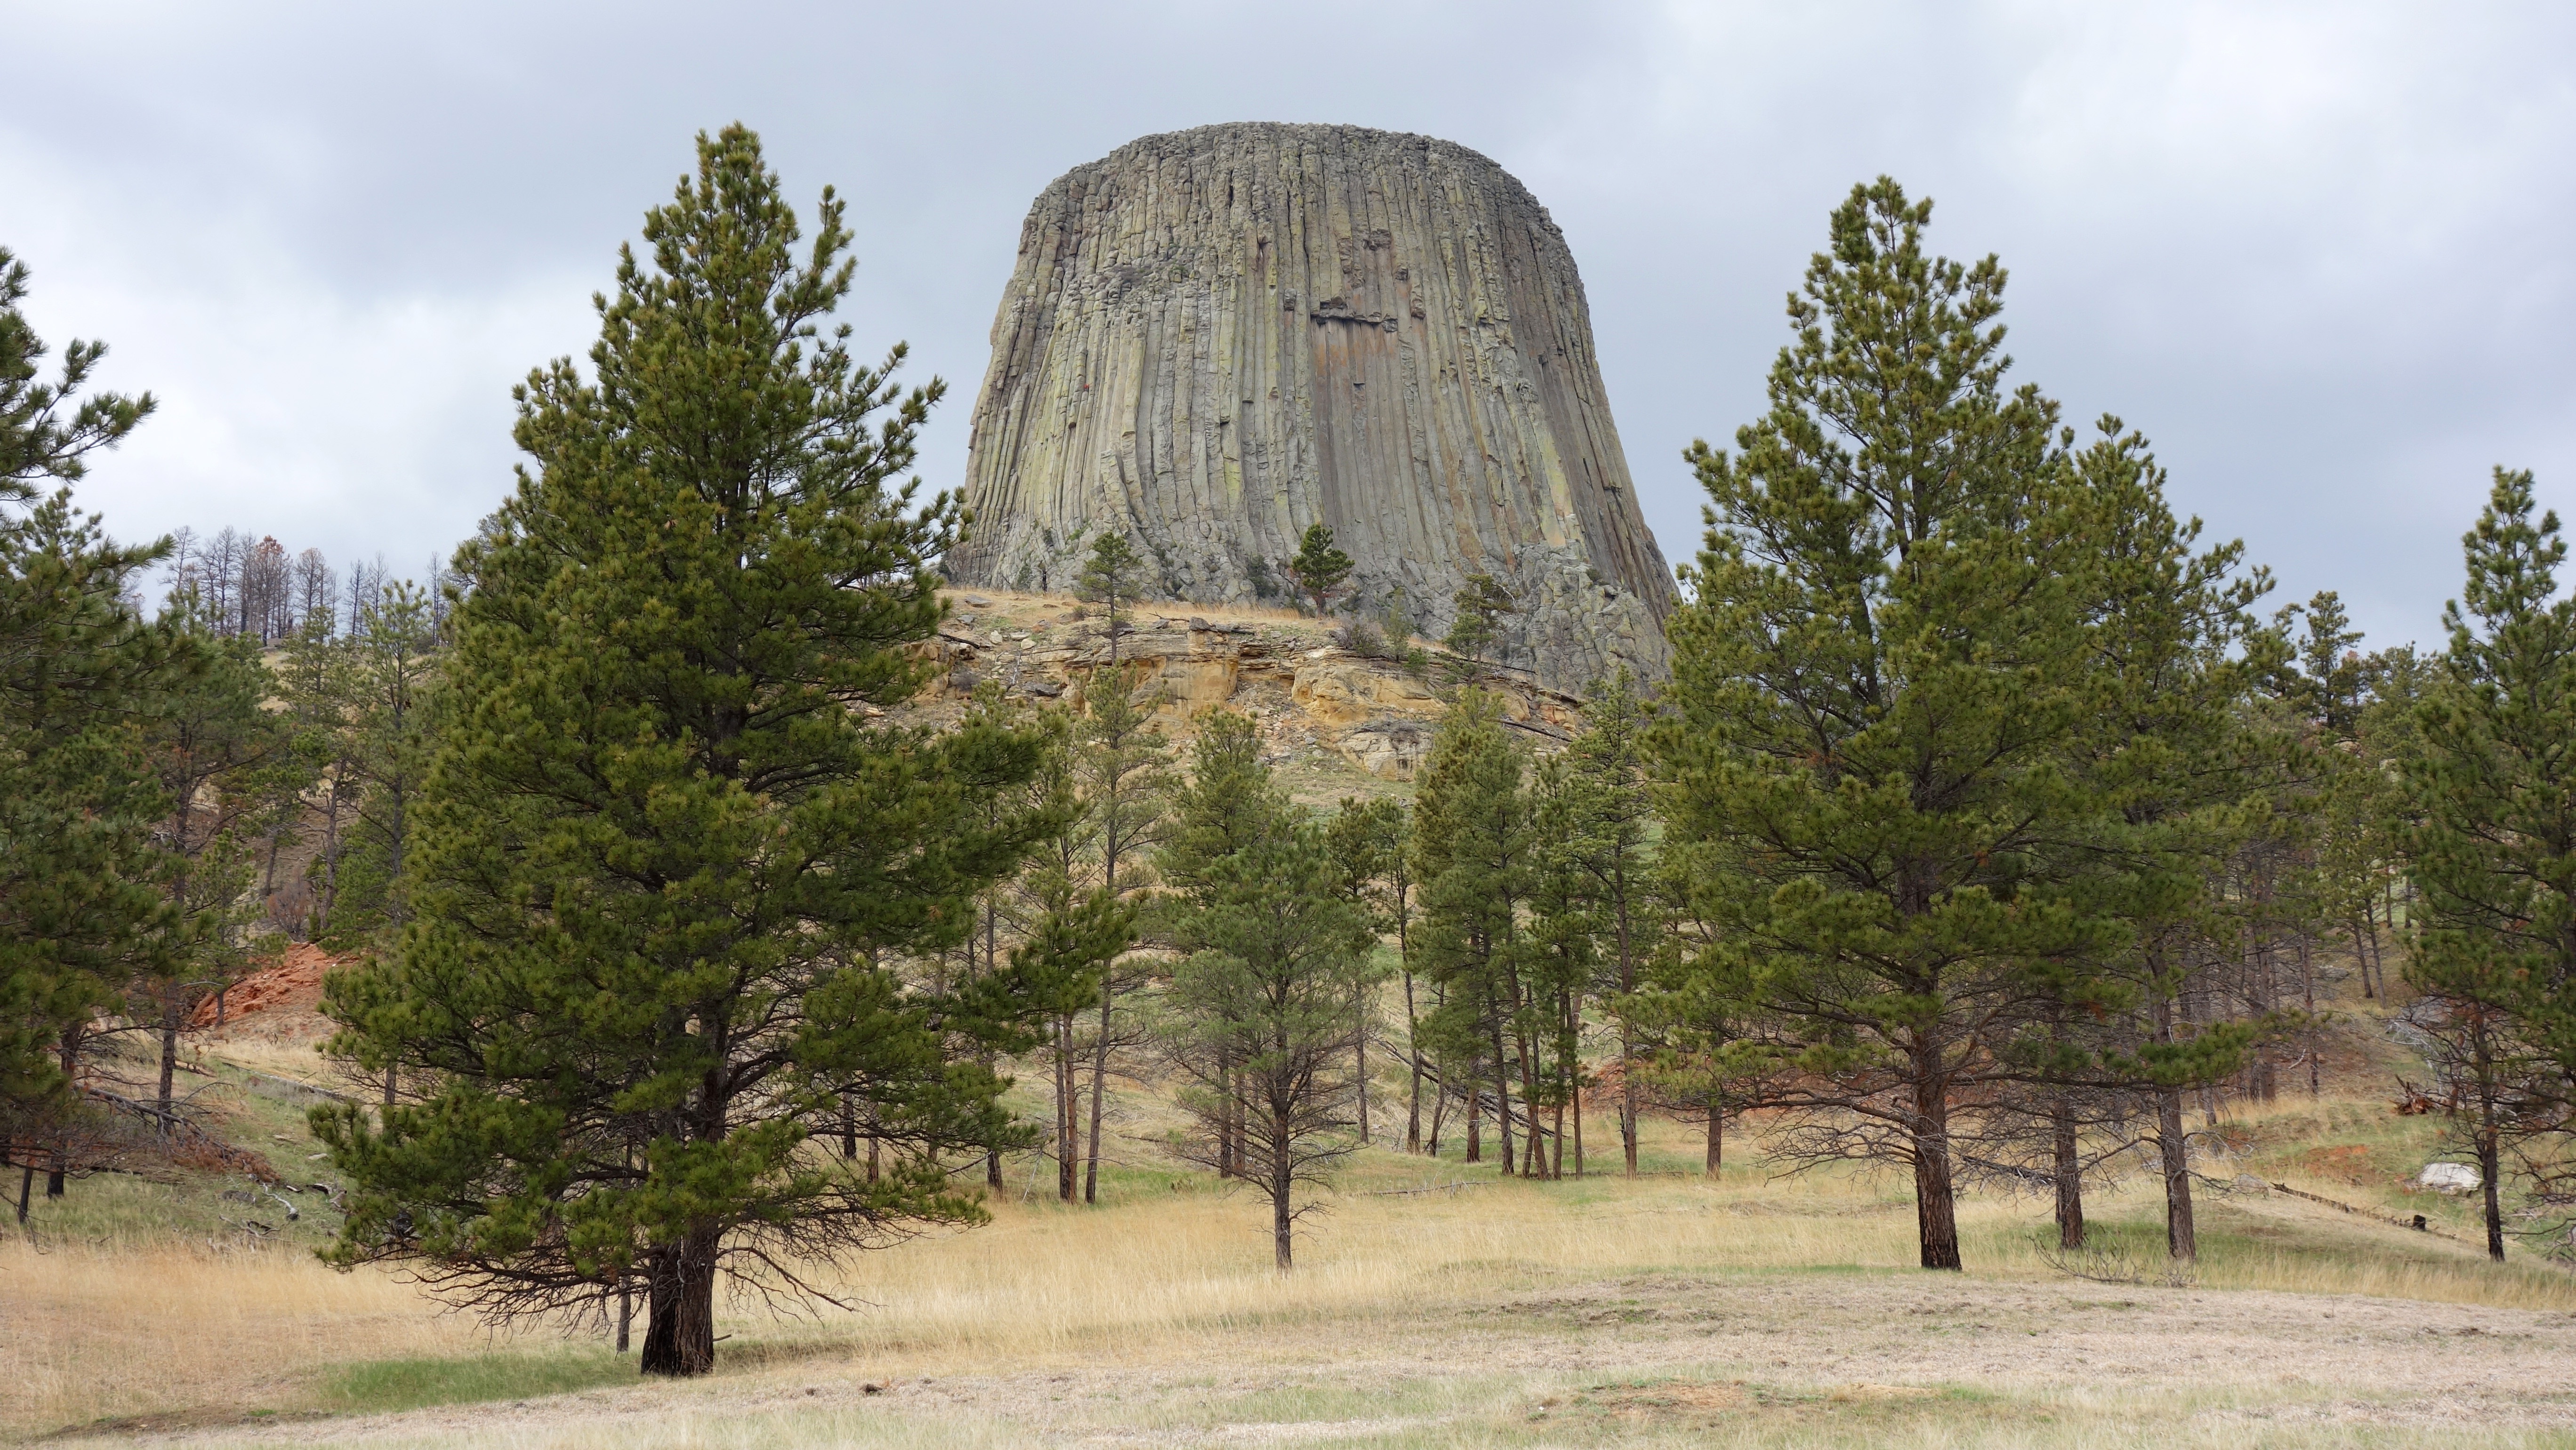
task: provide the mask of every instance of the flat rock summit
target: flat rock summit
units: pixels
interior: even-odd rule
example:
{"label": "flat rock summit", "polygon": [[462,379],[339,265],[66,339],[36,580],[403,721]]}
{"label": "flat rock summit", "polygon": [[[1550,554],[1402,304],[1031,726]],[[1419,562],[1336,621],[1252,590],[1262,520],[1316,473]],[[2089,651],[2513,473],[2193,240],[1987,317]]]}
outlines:
{"label": "flat rock summit", "polygon": [[1355,563],[1350,604],[1374,616],[1398,607],[1427,635],[1445,632],[1468,575],[1491,574],[1520,604],[1504,622],[1502,660],[1569,689],[1627,665],[1651,679],[1667,668],[1661,622],[1675,600],[1670,573],[1640,514],[1597,365],[1582,284],[1562,233],[1528,190],[1488,158],[1443,140],[1353,127],[1240,123],[1145,137],[1055,180],[1032,204],[992,332],[992,360],[975,405],[966,495],[975,519],[946,566],[959,584],[1037,591],[1065,589],[1100,531],[1122,532],[1156,563],[1169,598],[1240,605],[1287,594],[1285,564],[1310,524],[1325,523]]}

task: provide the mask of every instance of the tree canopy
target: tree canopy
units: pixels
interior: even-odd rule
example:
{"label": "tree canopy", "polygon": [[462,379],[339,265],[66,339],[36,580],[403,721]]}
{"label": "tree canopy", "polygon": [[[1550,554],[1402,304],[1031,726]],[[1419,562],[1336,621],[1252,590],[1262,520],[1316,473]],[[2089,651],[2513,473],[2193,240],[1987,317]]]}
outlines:
{"label": "tree canopy", "polygon": [[[713,1360],[713,1290],[720,1268],[772,1291],[810,1291],[804,1265],[979,1212],[947,1183],[942,1154],[975,1153],[1010,1136],[986,1048],[1017,1042],[1022,1007],[1004,973],[961,987],[907,968],[965,933],[969,901],[1049,827],[1045,809],[990,813],[986,805],[1037,768],[1040,740],[987,720],[944,735],[882,721],[923,679],[903,646],[930,635],[942,610],[927,563],[949,543],[956,510],[898,483],[940,384],[900,391],[901,349],[865,368],[828,317],[851,285],[843,202],[825,190],[810,245],[747,129],[700,137],[696,171],[644,222],[645,255],[623,249],[587,375],[559,359],[519,388],[519,488],[458,564],[473,586],[457,606],[444,680],[452,714],[414,812],[409,927],[396,954],[332,981],[333,1050],[373,1071],[398,1066],[431,1086],[373,1120],[355,1107],[318,1111],[315,1123],[354,1186],[337,1260],[402,1259],[453,1300],[498,1313],[596,1305],[633,1277],[648,1295],[647,1373],[703,1373]],[[811,1141],[855,1101],[899,1157],[873,1181]]]}

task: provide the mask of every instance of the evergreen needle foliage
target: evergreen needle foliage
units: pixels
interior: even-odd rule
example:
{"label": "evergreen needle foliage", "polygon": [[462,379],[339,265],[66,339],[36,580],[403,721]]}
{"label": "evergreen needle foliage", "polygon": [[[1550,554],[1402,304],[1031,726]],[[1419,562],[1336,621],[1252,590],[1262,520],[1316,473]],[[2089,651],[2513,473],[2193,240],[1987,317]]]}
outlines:
{"label": "evergreen needle foliage", "polygon": [[1467,585],[1454,596],[1455,618],[1443,642],[1449,650],[1471,661],[1482,661],[1501,638],[1503,617],[1517,611],[1518,605],[1508,591],[1489,574],[1468,575]]}
{"label": "evergreen needle foliage", "polygon": [[1074,592],[1078,598],[1102,605],[1111,665],[1115,668],[1119,641],[1126,631],[1128,611],[1143,590],[1150,571],[1145,559],[1121,533],[1103,533],[1096,541],[1075,581]]}
{"label": "evergreen needle foliage", "polygon": [[1181,1150],[1249,1183],[1271,1206],[1275,1266],[1292,1267],[1294,1226],[1308,1210],[1295,1197],[1356,1147],[1350,1110],[1358,1094],[1357,1053],[1373,935],[1368,915],[1347,892],[1327,828],[1284,797],[1262,764],[1250,720],[1216,711],[1196,744],[1192,782],[1178,797],[1177,827],[1162,853],[1163,869],[1180,894],[1170,915],[1172,946],[1185,955],[1173,972],[1165,1045],[1185,1084],[1180,1101],[1203,1128]]}
{"label": "evergreen needle foliage", "polygon": [[2560,596],[2557,575],[2569,552],[2554,511],[2535,518],[2533,475],[2497,469],[2488,506],[2464,541],[2468,575],[2461,599],[2446,606],[2447,670],[2415,714],[2422,750],[2407,774],[2416,823],[2408,834],[2412,876],[2421,893],[2407,976],[2451,1006],[2451,1071],[2481,1170],[2488,1246],[2493,1258],[2505,1256],[2499,1185],[2502,1145],[2510,1136],[2533,1144],[2532,1166],[2557,1211],[2544,1217],[2553,1238],[2563,1233],[2574,1180],[2560,1152],[2571,1119],[2568,1084],[2576,1081],[2576,601]]}
{"label": "evergreen needle foliage", "polygon": [[145,622],[127,600],[134,583],[171,545],[123,546],[106,537],[97,518],[74,509],[68,484],[82,475],[84,455],[122,440],[152,410],[152,398],[100,393],[74,402],[106,348],[84,341],[67,346],[56,382],[39,382],[46,347],[20,309],[30,274],[0,248],[0,506],[31,505],[23,512],[0,512],[0,1142],[22,1175],[15,1187],[22,1221],[33,1175],[42,1166],[49,1196],[61,1195],[67,1173],[84,1169],[74,1149],[82,1109],[71,1080],[88,1044],[133,986],[169,982],[184,969],[186,935],[168,894],[175,863],[156,837],[171,804],[154,773],[145,728],[157,694],[192,680],[204,662],[173,630]]}
{"label": "evergreen needle foliage", "polygon": [[[824,328],[851,283],[842,203],[826,190],[809,249],[753,134],[737,126],[699,140],[697,172],[645,220],[646,259],[623,251],[588,379],[559,359],[521,388],[517,440],[534,460],[491,528],[458,556],[468,581],[443,667],[450,719],[410,824],[409,926],[398,953],[330,983],[335,1053],[416,1086],[381,1114],[339,1106],[314,1117],[353,1189],[336,1262],[400,1259],[449,1299],[494,1314],[598,1307],[640,1278],[650,1312],[641,1365],[648,1373],[703,1373],[713,1363],[713,1290],[720,1269],[768,1293],[811,1292],[801,1266],[980,1214],[948,1181],[944,1159],[1012,1141],[989,1054],[1019,1046],[1020,980],[1004,971],[950,983],[918,962],[964,936],[969,902],[1053,825],[1047,808],[987,809],[1038,768],[1041,740],[985,718],[944,736],[879,721],[922,677],[902,647],[930,635],[941,609],[925,562],[948,544],[956,515],[945,495],[922,509],[897,485],[939,384],[908,392],[850,357],[847,328]],[[855,1108],[896,1162],[871,1178],[815,1141]]]}
{"label": "evergreen needle foliage", "polygon": [[1290,571],[1308,595],[1318,616],[1325,614],[1327,599],[1342,586],[1354,569],[1354,560],[1334,545],[1333,530],[1320,523],[1310,526],[1302,536],[1300,551],[1290,563]]}
{"label": "evergreen needle foliage", "polygon": [[1771,1096],[1790,1110],[1780,1146],[1806,1161],[1865,1156],[1911,1171],[1924,1267],[1957,1268],[1955,1108],[2035,1070],[2011,1051],[2020,1026],[2064,1006],[2105,1007],[2099,967],[2125,951],[2141,914],[2171,904],[2170,882],[2144,844],[2128,838],[2113,785],[2077,766],[2112,689],[2095,632],[2108,582],[2099,565],[2122,520],[2103,514],[2063,450],[2055,406],[2030,385],[2007,391],[2000,314],[2005,273],[1993,258],[1962,265],[1923,250],[1930,210],[1885,178],[1854,189],[1788,309],[1796,335],[1771,371],[1769,414],[1739,432],[1735,455],[1698,444],[1688,453],[1712,502],[1712,526],[1691,578],[1695,598],[1675,617],[1674,719],[1659,732],[1673,840],[1687,860],[1688,913],[1705,924],[1693,967],[1707,994],[1737,1002],[1796,1080]]}

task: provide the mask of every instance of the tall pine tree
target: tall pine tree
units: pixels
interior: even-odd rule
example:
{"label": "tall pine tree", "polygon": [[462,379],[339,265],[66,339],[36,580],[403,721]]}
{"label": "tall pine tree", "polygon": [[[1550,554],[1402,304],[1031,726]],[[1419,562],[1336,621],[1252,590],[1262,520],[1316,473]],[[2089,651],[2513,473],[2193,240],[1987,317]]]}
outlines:
{"label": "tall pine tree", "polygon": [[1801,1110],[1785,1143],[1794,1153],[1877,1157],[1911,1170],[1924,1268],[1958,1268],[1952,1109],[1961,1096],[2013,1073],[2001,1054],[2009,1028],[2047,995],[2030,965],[2108,951],[2121,927],[2098,903],[2050,878],[2102,810],[2061,762],[2097,703],[2085,632],[2090,541],[2076,531],[2053,405],[2028,386],[2007,393],[2000,313],[2005,274],[1994,259],[1963,265],[1923,250],[1930,210],[1886,179],[1854,188],[1789,308],[1796,337],[1771,370],[1769,414],[1739,432],[1736,455],[1697,445],[1689,453],[1712,503],[1711,527],[1675,628],[1674,720],[1661,734],[1677,839],[1714,845],[1733,868],[1694,879],[1692,911],[1715,924],[1706,963],[1779,1027],[1779,1047],[1805,1071],[1783,1101]]}
{"label": "tall pine tree", "polygon": [[[986,724],[939,736],[882,719],[923,677],[905,647],[930,635],[942,610],[927,563],[949,542],[956,514],[945,496],[924,510],[898,485],[939,384],[908,393],[850,356],[847,327],[826,328],[852,277],[843,204],[826,189],[809,249],[753,134],[738,126],[699,140],[697,172],[645,220],[646,258],[623,251],[587,379],[561,359],[521,388],[517,440],[533,459],[492,529],[467,547],[444,673],[454,710],[409,830],[410,924],[398,956],[330,984],[335,1051],[377,1071],[397,1065],[429,1086],[414,1103],[318,1111],[315,1124],[353,1186],[337,1261],[403,1258],[436,1291],[492,1314],[597,1307],[638,1277],[648,1298],[645,1372],[695,1375],[711,1368],[720,1270],[793,1292],[811,1289],[804,1266],[978,1213],[945,1170],[1010,1135],[981,1046],[1018,1042],[1008,981],[986,976],[963,989],[908,966],[964,937],[970,900],[1050,825],[1043,812],[986,813],[987,801],[1035,771],[1038,742]],[[855,1105],[897,1161],[873,1182],[821,1142]]]}
{"label": "tall pine tree", "polygon": [[0,247],[0,646],[0,1132],[20,1173],[19,1216],[40,1165],[57,1196],[69,1171],[62,1130],[75,1106],[71,1078],[103,1013],[120,1005],[127,985],[170,979],[183,963],[167,892],[169,860],[153,837],[166,805],[144,743],[143,723],[153,695],[190,678],[201,661],[172,631],[144,622],[126,600],[142,572],[169,552],[170,540],[142,547],[119,546],[72,504],[69,486],[85,474],[84,456],[122,440],[151,412],[152,398],[82,391],[106,347],[93,341],[69,343],[54,381],[42,380],[47,348],[19,307],[29,287],[29,270]]}
{"label": "tall pine tree", "polygon": [[[2533,475],[2498,468],[2487,508],[2463,542],[2468,573],[2462,595],[2446,607],[2447,667],[2415,713],[2421,752],[2406,769],[2416,824],[2408,834],[2411,876],[2423,896],[2414,915],[2408,978],[2450,1004],[2455,1107],[2481,1165],[2488,1252],[2503,1259],[2502,1146],[2516,1118],[2536,1127],[2570,1122],[2576,1079],[2576,600],[2560,595],[2557,574],[2568,554],[2554,511],[2535,515]],[[2530,1078],[2534,1101],[2512,1112]]]}

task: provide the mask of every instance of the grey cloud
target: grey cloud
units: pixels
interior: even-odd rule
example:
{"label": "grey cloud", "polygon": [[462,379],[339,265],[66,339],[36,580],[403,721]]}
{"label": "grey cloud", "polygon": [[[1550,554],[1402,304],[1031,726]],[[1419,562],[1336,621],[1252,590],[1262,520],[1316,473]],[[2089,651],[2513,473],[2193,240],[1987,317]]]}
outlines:
{"label": "grey cloud", "polygon": [[2553,6],[1799,7],[1373,3],[1227,9],[1200,5],[435,7],[396,17],[363,8],[7,5],[12,102],[0,120],[0,238],[37,269],[36,318],[51,338],[106,337],[116,385],[158,391],[166,411],[84,489],[122,535],[228,524],[406,565],[457,538],[510,487],[509,386],[536,362],[588,346],[588,294],[607,283],[615,247],[687,164],[690,133],[738,118],[758,127],[800,197],[830,182],[852,198],[863,278],[849,315],[865,339],[911,341],[918,374],[944,373],[954,390],[924,460],[932,484],[954,481],[992,314],[1028,200],[1052,177],[1137,135],[1229,118],[1340,121],[1436,134],[1492,154],[1549,204],[1583,265],[1613,404],[1651,522],[1677,560],[1697,541],[1697,496],[1677,453],[1695,435],[1722,442],[1757,411],[1789,291],[1844,189],[1882,171],[1939,200],[1935,239],[1955,256],[1999,252],[2012,270],[2012,351],[2079,421],[2110,409],[2155,437],[2183,504],[2278,570],[2284,599],[2338,587],[2376,639],[2430,638],[2490,462],[2537,467],[2549,501],[2576,499],[2571,264],[2576,25]]}

